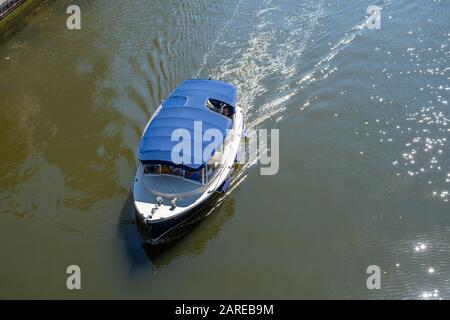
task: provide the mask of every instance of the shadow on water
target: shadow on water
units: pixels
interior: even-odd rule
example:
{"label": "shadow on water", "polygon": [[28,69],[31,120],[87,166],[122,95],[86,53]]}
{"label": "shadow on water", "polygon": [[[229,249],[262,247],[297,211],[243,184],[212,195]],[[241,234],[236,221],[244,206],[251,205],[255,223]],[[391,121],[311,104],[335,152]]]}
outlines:
{"label": "shadow on water", "polygon": [[131,192],[129,192],[120,214],[118,229],[120,238],[125,241],[125,250],[130,263],[132,272],[143,268],[147,269],[149,260],[150,261],[154,272],[160,270],[167,266],[178,258],[186,256],[196,256],[202,253],[205,249],[210,241],[217,237],[222,228],[232,217],[235,211],[235,204],[234,199],[230,196],[217,200],[215,206],[208,212],[202,215],[199,220],[193,224],[183,228],[183,235],[179,238],[166,244],[155,246],[144,243],[143,237],[139,231],[134,214],[134,206]]}

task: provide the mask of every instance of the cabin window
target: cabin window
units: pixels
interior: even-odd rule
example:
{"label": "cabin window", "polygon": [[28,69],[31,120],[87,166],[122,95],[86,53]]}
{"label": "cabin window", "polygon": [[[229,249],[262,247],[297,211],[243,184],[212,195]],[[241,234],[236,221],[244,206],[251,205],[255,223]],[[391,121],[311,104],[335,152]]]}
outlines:
{"label": "cabin window", "polygon": [[174,166],[169,166],[169,167],[171,174],[172,175],[180,177],[183,177],[184,175],[184,170],[182,168]]}
{"label": "cabin window", "polygon": [[205,169],[196,170],[196,171],[185,170],[180,167],[176,166],[169,165],[163,164],[162,165],[158,164],[144,164],[143,169],[144,175],[168,175],[183,178],[187,180],[202,184],[206,183],[207,179],[205,176]]}
{"label": "cabin window", "polygon": [[143,166],[144,174],[148,175],[151,174],[156,175],[160,175],[161,173],[161,165],[157,164],[147,164]]}
{"label": "cabin window", "polygon": [[161,174],[167,175],[171,175],[181,177],[183,177],[184,173],[184,170],[181,168],[176,166],[166,165],[161,165]]}
{"label": "cabin window", "polygon": [[205,176],[206,178],[206,182],[209,182],[213,180],[218,172],[220,167],[220,164],[218,163],[213,163],[211,164],[207,164],[206,168],[206,172]]}
{"label": "cabin window", "polygon": [[193,171],[187,170],[185,170],[184,177],[185,179],[194,181],[195,182],[202,184],[204,183],[204,170],[202,169],[200,170]]}
{"label": "cabin window", "polygon": [[231,119],[233,118],[234,112],[234,108],[226,103],[220,101],[215,99],[208,99],[207,102],[207,107],[211,110],[222,115]]}

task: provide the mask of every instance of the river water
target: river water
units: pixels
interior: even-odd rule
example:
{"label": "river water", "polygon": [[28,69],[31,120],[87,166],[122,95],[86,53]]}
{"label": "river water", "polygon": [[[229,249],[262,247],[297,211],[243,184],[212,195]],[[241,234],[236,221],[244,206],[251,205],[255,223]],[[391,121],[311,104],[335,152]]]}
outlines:
{"label": "river water", "polygon": [[[448,101],[450,97],[450,2],[446,0],[289,0],[97,1],[80,0],[82,30],[66,29],[66,9],[72,1],[45,1],[40,2],[4,30],[0,40],[0,298],[294,298],[431,299],[450,298],[450,118]],[[160,102],[183,79],[209,75],[235,84],[239,90],[239,103],[246,111],[248,129],[280,129],[280,168],[277,175],[261,176],[259,164],[246,168],[234,189],[210,215],[180,240],[161,250],[144,248],[133,219],[130,189],[136,166],[135,151],[146,122]],[[66,288],[67,266],[76,264],[82,269],[82,291],[70,291]],[[369,30],[365,24],[369,4],[381,6],[381,29]],[[377,264],[381,271],[381,290],[368,290],[366,267]]]}

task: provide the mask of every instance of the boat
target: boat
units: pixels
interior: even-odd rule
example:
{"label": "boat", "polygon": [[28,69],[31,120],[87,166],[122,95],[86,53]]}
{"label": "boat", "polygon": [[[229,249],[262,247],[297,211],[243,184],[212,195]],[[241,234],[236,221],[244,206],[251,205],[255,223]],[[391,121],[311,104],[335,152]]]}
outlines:
{"label": "boat", "polygon": [[156,245],[168,242],[181,237],[186,226],[191,225],[202,218],[207,211],[211,209],[219,196],[227,191],[231,177],[238,161],[241,142],[244,130],[244,114],[242,108],[237,106],[237,90],[234,85],[221,81],[209,79],[190,79],[182,82],[159,106],[146,125],[138,147],[138,163],[135,178],[132,186],[137,223],[147,244]]}

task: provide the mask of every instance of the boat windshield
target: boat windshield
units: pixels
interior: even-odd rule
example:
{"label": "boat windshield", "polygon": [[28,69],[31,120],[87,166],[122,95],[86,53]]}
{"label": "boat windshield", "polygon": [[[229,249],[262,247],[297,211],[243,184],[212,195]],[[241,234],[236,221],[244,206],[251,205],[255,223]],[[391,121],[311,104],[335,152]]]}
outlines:
{"label": "boat windshield", "polygon": [[143,171],[144,175],[166,175],[178,177],[187,180],[201,184],[203,184],[206,182],[205,178],[204,169],[194,171],[186,170],[180,167],[172,165],[160,164],[145,164],[143,167]]}

